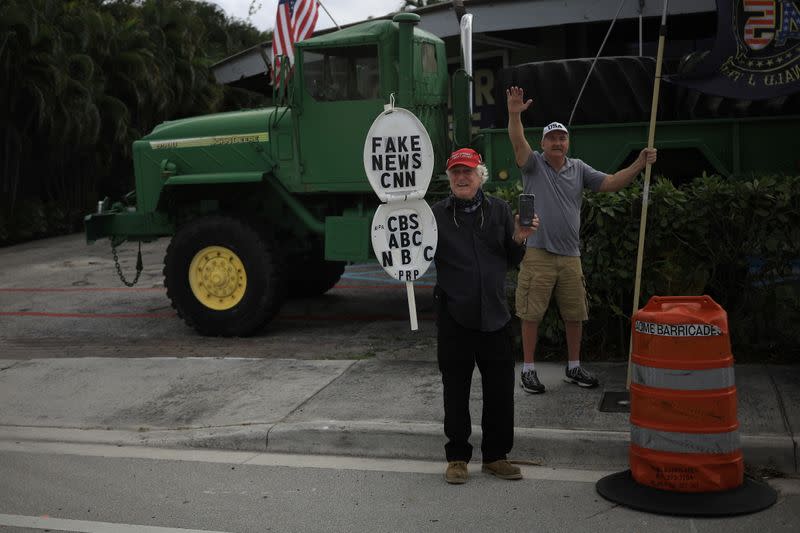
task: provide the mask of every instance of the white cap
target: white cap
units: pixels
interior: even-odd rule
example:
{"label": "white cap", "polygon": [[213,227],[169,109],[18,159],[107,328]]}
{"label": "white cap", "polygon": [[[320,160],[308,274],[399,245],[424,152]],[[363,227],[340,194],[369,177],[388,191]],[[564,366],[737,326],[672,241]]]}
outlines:
{"label": "white cap", "polygon": [[562,124],[558,122],[552,122],[543,128],[542,139],[551,131],[562,131],[568,134],[567,128]]}

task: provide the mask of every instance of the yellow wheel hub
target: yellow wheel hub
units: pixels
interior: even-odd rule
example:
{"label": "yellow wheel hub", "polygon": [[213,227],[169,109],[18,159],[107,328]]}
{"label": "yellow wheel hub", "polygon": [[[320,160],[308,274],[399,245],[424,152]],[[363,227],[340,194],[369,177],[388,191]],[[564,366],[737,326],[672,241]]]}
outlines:
{"label": "yellow wheel hub", "polygon": [[207,307],[216,310],[226,310],[232,308],[240,302],[245,294],[247,283],[247,278],[244,266],[238,255],[228,248],[218,246],[212,246],[201,249],[194,257],[189,267],[189,282],[191,289],[197,300]]}

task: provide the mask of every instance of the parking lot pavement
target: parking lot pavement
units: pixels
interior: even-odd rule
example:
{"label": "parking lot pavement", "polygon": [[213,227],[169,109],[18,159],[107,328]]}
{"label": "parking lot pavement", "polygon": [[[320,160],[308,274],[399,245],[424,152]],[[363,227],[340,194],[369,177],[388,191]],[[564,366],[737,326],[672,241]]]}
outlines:
{"label": "parking lot pavement", "polygon": [[[0,333],[0,358],[21,359],[36,357],[152,357],[160,356],[229,357],[286,357],[306,359],[356,359],[365,358],[431,360],[435,358],[435,329],[432,318],[432,287],[436,274],[431,271],[414,286],[420,328],[414,332],[410,330],[405,285],[388,277],[376,263],[348,266],[338,285],[321,297],[290,299],[285,303],[276,319],[257,335],[247,338],[211,338],[199,336],[179,319],[165,293],[162,271],[167,240],[142,244],[144,267],[138,285],[127,288],[117,276],[108,241],[87,245],[81,234],[32,242],[0,249],[0,260],[4,266],[0,274],[0,318],[4,325]],[[130,279],[134,277],[137,248],[127,242],[118,249],[121,270]]]}

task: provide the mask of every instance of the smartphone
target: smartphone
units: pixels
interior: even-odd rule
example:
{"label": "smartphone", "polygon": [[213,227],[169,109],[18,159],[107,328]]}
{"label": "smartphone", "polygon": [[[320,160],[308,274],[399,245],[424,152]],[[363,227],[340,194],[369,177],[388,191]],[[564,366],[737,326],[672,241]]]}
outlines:
{"label": "smartphone", "polygon": [[532,226],[535,213],[534,206],[535,194],[520,194],[518,204],[520,221],[520,225],[528,227]]}

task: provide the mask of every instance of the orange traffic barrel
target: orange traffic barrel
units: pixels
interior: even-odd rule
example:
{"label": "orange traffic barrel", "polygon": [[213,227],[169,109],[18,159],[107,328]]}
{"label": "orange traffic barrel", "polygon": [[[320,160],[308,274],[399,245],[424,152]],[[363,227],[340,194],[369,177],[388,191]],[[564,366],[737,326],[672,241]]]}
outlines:
{"label": "orange traffic barrel", "polygon": [[743,484],[744,468],[737,417],[737,399],[726,311],[708,296],[691,297],[687,296],[663,297],[653,296],[645,307],[634,313],[630,399],[631,442],[629,456],[632,477],[637,483],[658,489],[681,492],[707,492],[724,491],[738,487]]}

